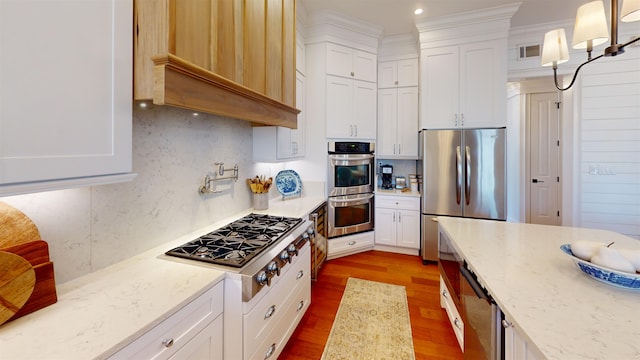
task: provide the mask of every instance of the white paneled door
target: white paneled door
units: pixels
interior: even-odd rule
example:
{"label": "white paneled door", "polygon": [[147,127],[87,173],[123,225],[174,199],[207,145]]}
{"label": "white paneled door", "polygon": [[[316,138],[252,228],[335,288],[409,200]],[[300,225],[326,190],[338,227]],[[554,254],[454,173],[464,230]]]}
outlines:
{"label": "white paneled door", "polygon": [[560,180],[559,176],[560,146],[559,122],[560,112],[556,93],[530,94],[529,108],[530,142],[530,206],[529,211],[531,223],[553,225],[561,225],[560,208]]}

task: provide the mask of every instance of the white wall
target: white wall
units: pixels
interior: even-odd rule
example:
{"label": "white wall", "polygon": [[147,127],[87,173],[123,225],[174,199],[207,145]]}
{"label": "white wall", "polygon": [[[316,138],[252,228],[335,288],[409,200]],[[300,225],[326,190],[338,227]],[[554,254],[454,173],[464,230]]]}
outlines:
{"label": "white wall", "polygon": [[[160,106],[146,110],[133,110],[133,169],[138,175],[133,182],[0,198],[26,213],[37,224],[43,239],[49,243],[57,283],[62,283],[96,270],[203,227],[251,207],[250,192],[245,182],[246,178],[278,171],[267,164],[252,164],[252,130],[249,122],[202,114],[194,117],[190,111]],[[230,182],[221,183],[218,189],[228,189],[213,195],[199,195],[198,190],[205,175],[216,170],[214,164],[218,160],[230,167],[237,163],[239,167],[239,179],[236,183]]]}

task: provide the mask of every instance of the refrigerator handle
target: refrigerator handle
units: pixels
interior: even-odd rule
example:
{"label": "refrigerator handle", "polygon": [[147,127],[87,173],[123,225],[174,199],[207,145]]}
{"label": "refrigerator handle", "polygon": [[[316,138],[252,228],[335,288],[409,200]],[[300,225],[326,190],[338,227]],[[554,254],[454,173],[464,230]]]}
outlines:
{"label": "refrigerator handle", "polygon": [[471,162],[470,147],[466,145],[465,152],[465,162],[466,166],[465,183],[465,202],[467,206],[469,205],[470,201],[470,193],[471,171]]}
{"label": "refrigerator handle", "polygon": [[461,198],[462,178],[462,165],[461,150],[460,146],[456,146],[456,201],[458,205],[461,204]]}

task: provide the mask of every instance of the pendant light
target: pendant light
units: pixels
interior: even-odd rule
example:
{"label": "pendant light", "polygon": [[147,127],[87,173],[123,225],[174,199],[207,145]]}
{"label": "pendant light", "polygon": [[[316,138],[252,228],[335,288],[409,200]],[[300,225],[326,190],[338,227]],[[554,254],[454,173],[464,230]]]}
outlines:
{"label": "pendant light", "polygon": [[[587,61],[578,66],[571,82],[566,88],[559,87],[557,76],[557,66],[569,60],[566,37],[564,29],[551,30],[545,34],[541,59],[541,66],[553,66],[555,86],[558,90],[565,91],[572,87],[579,71],[583,66],[604,56],[614,56],[624,53],[625,47],[639,40],[639,36],[623,44],[618,44],[618,0],[611,0],[611,42],[601,55],[592,58],[591,54],[593,47],[604,43],[609,40],[609,35],[603,2],[599,0],[590,2],[579,7],[577,11],[572,44],[573,49],[587,49]],[[620,20],[624,22],[640,21],[640,0],[623,0]]]}

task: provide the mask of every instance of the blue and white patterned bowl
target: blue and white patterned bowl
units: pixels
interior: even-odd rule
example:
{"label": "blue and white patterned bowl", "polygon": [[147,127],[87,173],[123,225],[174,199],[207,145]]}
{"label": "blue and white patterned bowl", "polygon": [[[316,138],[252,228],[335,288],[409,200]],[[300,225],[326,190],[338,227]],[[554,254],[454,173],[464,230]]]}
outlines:
{"label": "blue and white patterned bowl", "polygon": [[627,289],[640,290],[640,274],[632,274],[603,267],[581,259],[573,255],[570,244],[563,244],[560,248],[565,254],[569,255],[576,265],[586,274],[592,278],[607,284]]}

